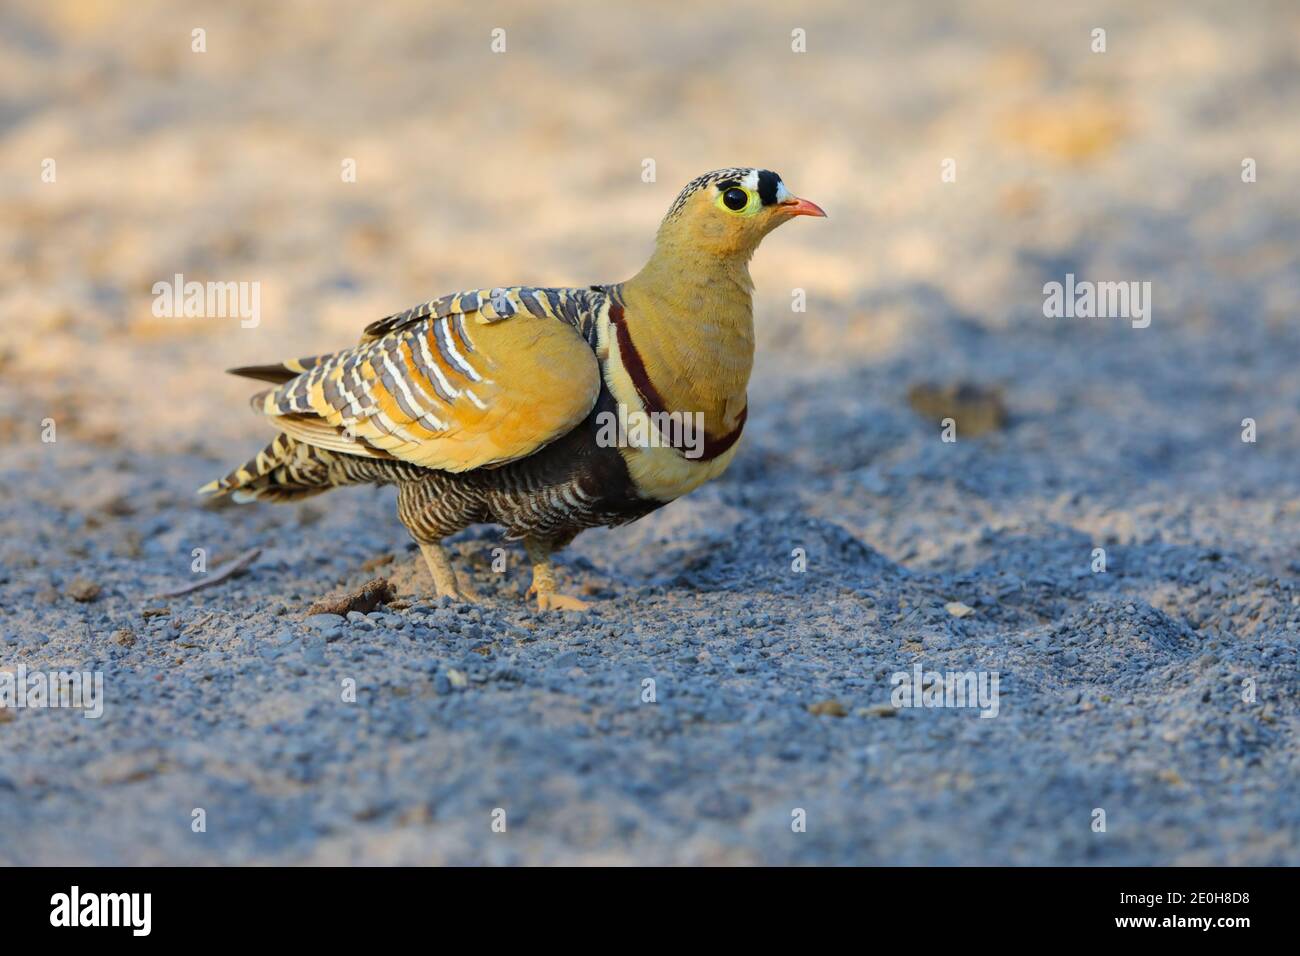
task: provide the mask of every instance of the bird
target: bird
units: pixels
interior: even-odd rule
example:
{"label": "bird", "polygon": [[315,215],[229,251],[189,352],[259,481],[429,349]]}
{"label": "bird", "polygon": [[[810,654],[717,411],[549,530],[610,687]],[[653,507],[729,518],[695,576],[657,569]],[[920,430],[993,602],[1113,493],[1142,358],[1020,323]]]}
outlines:
{"label": "bird", "polygon": [[625,282],[572,288],[496,287],[445,295],[366,325],[357,346],[327,354],[229,370],[231,374],[273,385],[252,397],[252,408],[279,432],[252,460],[198,490],[203,495],[245,501],[294,502],[343,485],[396,485],[398,517],[423,554],[437,597],[478,600],[463,588],[442,541],[473,524],[499,524],[507,540],[521,541],[532,567],[531,596],[540,610],[584,611],[590,603],[558,591],[552,556],[587,528],[629,524],[723,474],[735,455],[748,412],[747,391],[754,359],[752,255],[767,233],[798,216],[826,217],[819,205],[791,194],[778,174],[758,167],[728,167],[692,179],[675,199],[658,228],[653,252],[641,270]]}

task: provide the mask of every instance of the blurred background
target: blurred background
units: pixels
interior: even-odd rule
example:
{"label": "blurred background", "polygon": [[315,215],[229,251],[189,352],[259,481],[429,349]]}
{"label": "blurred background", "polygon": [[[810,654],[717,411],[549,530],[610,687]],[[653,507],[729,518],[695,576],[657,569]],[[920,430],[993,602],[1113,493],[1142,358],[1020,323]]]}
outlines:
{"label": "blurred background", "polygon": [[[1293,681],[1300,614],[1300,4],[1279,2],[600,3],[218,2],[7,0],[0,9],[0,667],[89,664],[108,670],[109,718],[0,714],[1,859],[25,862],[513,862],[1296,863],[1300,849],[1300,701]],[[729,164],[767,167],[830,213],[772,234],[753,261],[758,354],[742,451],[724,478],[625,530],[584,534],[564,557],[562,579],[600,603],[590,618],[541,619],[523,605],[524,578],[487,569],[488,537],[470,531],[454,545],[486,603],[465,616],[442,609],[390,614],[327,643],[300,614],[327,590],[386,574],[412,602],[428,584],[384,493],[357,488],[291,508],[200,509],[192,489],[249,457],[271,433],[245,406],[255,386],[222,370],[346,348],[370,321],[450,291],[502,285],[583,285],[629,278],[649,254],[660,218],[688,179]],[[1008,701],[999,720],[880,715],[891,671],[920,662],[1002,671]],[[1152,283],[1152,322],[1044,317],[1043,284],[1066,278]],[[179,273],[189,282],[258,282],[261,320],[155,317],[152,288]],[[217,561],[261,547],[249,574],[153,609],[153,593],[188,580],[196,544]],[[941,443],[937,421],[951,404],[989,430]],[[222,840],[191,839],[188,812],[202,800],[224,829]],[[498,841],[481,821],[506,797],[521,840]],[[340,673],[376,689],[362,711],[337,704]],[[671,689],[657,708],[641,708],[635,689],[646,672]],[[807,839],[788,841],[791,805],[815,811]],[[1097,801],[1114,811],[1105,840],[1087,828]],[[790,574],[791,547],[807,548],[810,574]],[[1258,680],[1259,707],[1242,705],[1239,685]],[[1110,551],[1108,574],[1089,570],[1097,546]]]}

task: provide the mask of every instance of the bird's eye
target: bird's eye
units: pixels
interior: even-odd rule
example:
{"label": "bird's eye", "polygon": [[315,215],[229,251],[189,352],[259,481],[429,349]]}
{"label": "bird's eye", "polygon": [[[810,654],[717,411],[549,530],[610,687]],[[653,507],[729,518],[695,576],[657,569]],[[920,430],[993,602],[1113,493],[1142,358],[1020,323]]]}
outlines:
{"label": "bird's eye", "polygon": [[723,195],[723,202],[726,207],[733,211],[742,211],[748,204],[749,198],[746,192],[742,189],[733,187],[726,190]]}

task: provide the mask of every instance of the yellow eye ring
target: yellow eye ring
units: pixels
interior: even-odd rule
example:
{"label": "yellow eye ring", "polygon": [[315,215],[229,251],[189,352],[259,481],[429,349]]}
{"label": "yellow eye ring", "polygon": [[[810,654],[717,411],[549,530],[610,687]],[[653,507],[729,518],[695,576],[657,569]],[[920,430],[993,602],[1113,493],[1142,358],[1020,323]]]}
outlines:
{"label": "yellow eye ring", "polygon": [[756,211],[757,201],[757,195],[736,185],[722,191],[718,196],[717,205],[729,213],[740,215],[750,215]]}

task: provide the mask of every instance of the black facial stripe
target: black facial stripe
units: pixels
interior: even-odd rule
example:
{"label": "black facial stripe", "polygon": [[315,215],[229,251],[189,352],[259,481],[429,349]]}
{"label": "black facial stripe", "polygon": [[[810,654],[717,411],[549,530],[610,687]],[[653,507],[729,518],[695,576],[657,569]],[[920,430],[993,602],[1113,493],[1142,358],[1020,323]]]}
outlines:
{"label": "black facial stripe", "polygon": [[723,181],[719,181],[716,185],[719,192],[724,192],[730,188],[739,188],[742,182],[738,179],[728,179]]}
{"label": "black facial stripe", "polygon": [[773,205],[776,201],[777,187],[781,180],[777,174],[769,170],[759,170],[758,175],[758,193],[763,205]]}

